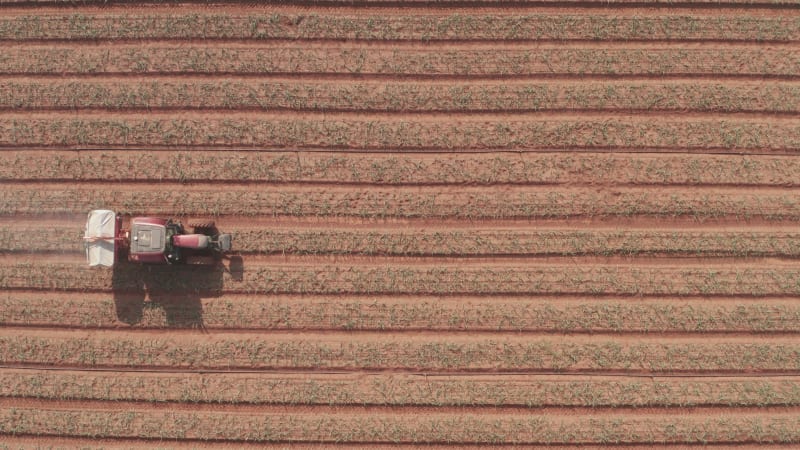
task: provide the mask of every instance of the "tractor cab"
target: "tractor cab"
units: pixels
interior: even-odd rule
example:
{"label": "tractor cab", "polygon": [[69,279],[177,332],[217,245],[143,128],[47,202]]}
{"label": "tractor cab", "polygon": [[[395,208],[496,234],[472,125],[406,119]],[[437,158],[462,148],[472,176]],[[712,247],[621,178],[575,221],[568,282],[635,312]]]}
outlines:
{"label": "tractor cab", "polygon": [[131,220],[131,226],[129,235],[130,243],[128,257],[130,261],[142,263],[172,263],[181,259],[172,242],[172,237],[179,232],[175,224],[170,220],[155,218],[138,217]]}

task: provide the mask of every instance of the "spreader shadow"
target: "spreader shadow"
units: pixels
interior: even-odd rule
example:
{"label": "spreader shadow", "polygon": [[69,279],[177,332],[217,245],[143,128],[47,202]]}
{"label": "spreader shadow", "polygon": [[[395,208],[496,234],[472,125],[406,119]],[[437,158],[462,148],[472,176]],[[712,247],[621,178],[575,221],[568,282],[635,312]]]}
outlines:
{"label": "spreader shadow", "polygon": [[202,299],[218,297],[222,294],[224,272],[229,269],[220,261],[213,265],[141,265],[130,263],[120,263],[114,266],[112,283],[116,314],[119,321],[132,325],[140,323],[147,309],[162,309],[168,326],[179,328],[204,328],[203,317]]}

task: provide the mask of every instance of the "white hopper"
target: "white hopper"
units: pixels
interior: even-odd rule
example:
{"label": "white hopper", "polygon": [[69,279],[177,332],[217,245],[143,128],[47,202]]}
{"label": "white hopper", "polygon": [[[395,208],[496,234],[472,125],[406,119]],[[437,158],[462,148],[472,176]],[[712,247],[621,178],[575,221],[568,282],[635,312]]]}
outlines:
{"label": "white hopper", "polygon": [[113,267],[115,260],[115,236],[116,216],[115,212],[108,210],[93,210],[88,215],[86,225],[84,238],[86,249],[86,255],[89,266],[98,266]]}

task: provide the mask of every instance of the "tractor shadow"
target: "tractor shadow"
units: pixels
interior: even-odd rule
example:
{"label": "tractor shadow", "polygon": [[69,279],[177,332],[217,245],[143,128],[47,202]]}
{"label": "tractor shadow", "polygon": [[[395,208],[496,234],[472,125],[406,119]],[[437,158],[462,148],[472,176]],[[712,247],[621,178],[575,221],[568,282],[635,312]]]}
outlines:
{"label": "tractor shadow", "polygon": [[[122,262],[113,267],[112,284],[117,320],[130,325],[140,324],[144,319],[146,314],[159,314],[162,310],[168,327],[204,329],[202,299],[222,296],[224,273],[228,270],[220,260],[217,264],[205,266],[195,265],[190,266],[180,265],[141,265]],[[239,256],[239,269],[243,274],[243,265]],[[232,273],[234,280],[236,275]]]}

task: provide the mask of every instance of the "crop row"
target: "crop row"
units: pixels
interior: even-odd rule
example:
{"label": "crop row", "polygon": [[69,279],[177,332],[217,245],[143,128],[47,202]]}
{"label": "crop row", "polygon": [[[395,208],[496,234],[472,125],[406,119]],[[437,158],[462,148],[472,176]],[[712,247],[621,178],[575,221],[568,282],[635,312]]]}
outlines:
{"label": "crop row", "polygon": [[83,230],[75,228],[59,228],[37,229],[0,226],[0,253],[29,253],[46,252],[69,253],[80,253],[84,251]]}
{"label": "crop row", "polygon": [[600,153],[530,152],[511,155],[474,153],[423,154],[381,153],[366,154],[313,152],[301,153],[233,151],[213,152],[199,150],[162,152],[134,151],[10,151],[0,152],[0,179],[8,181],[19,180],[52,180],[121,181],[136,180],[181,182],[244,181],[307,183],[450,184],[507,184],[672,185],[679,184],[800,186],[800,159],[781,156],[740,156],[734,157],[701,154],[661,155]]}
{"label": "crop row", "polygon": [[376,443],[437,443],[528,444],[654,444],[763,443],[784,444],[800,442],[800,418],[793,415],[749,415],[730,417],[690,417],[674,416],[650,417],[622,416],[558,417],[539,415],[475,415],[439,413],[414,415],[371,414],[301,415],[279,414],[256,414],[246,415],[225,412],[149,411],[117,411],[5,408],[0,411],[0,433],[45,436],[75,436],[95,438],[138,438],[166,440],[280,442],[349,443],[353,444]]}
{"label": "crop row", "polygon": [[[683,232],[629,230],[625,231],[557,230],[523,231],[515,230],[413,230],[401,231],[374,229],[358,230],[318,229],[299,229],[295,227],[283,229],[225,227],[224,231],[233,234],[237,252],[244,254],[350,255],[380,255],[403,256],[434,255],[438,256],[557,255],[645,256],[652,255],[753,257],[758,256],[800,257],[800,234],[783,232],[707,231]],[[83,252],[82,231],[77,229],[53,228],[34,230],[0,225],[0,253],[14,252],[23,253],[39,252],[78,253]]]}
{"label": "crop row", "polygon": [[624,300],[589,299],[575,300],[538,298],[534,299],[472,298],[445,299],[380,297],[351,299],[324,297],[303,298],[263,297],[206,298],[192,301],[181,295],[167,297],[151,296],[150,303],[143,303],[144,294],[84,294],[76,296],[13,293],[0,300],[0,324],[115,328],[122,322],[145,327],[168,327],[195,326],[212,329],[308,330],[372,330],[509,331],[591,333],[638,332],[655,333],[688,332],[711,333],[745,332],[768,333],[800,333],[800,307],[785,302],[760,299],[756,302],[730,299],[718,302],[669,299],[634,302]]}
{"label": "crop row", "polygon": [[162,147],[167,146],[222,147],[274,149],[450,150],[485,150],[618,149],[635,150],[649,148],[700,151],[704,150],[775,151],[797,152],[800,148],[800,122],[793,120],[690,119],[617,117],[606,119],[550,119],[537,117],[525,119],[484,119],[465,117],[460,121],[393,120],[307,118],[289,119],[267,118],[255,119],[239,117],[221,118],[218,114],[202,119],[185,119],[178,116],[148,119],[135,116],[105,119],[64,117],[42,118],[8,118],[0,120],[0,146],[48,146],[52,147],[99,146],[124,148],[134,146]]}
{"label": "crop row", "polygon": [[728,296],[732,295],[763,296],[800,294],[800,271],[789,265],[768,268],[714,267],[709,268],[633,266],[505,266],[462,265],[457,267],[439,264],[435,267],[394,265],[390,266],[291,266],[263,265],[246,267],[242,274],[221,273],[216,269],[205,273],[194,267],[169,267],[152,270],[136,266],[120,266],[112,272],[78,267],[72,264],[51,263],[47,264],[18,263],[0,266],[0,288],[17,289],[107,290],[119,293],[140,291],[180,293],[187,296],[226,293],[279,294],[383,294],[482,295],[581,294],[686,296],[701,295]]}
{"label": "crop row", "polygon": [[388,15],[363,14],[355,15],[327,14],[323,15],[283,13],[238,15],[200,12],[189,14],[132,14],[119,15],[79,13],[17,16],[0,19],[0,40],[93,39],[314,39],[447,41],[456,40],[695,40],[724,38],[731,41],[800,41],[800,22],[789,17],[725,16],[686,15],[648,16],[535,14],[501,15],[492,14]]}
{"label": "crop row", "polygon": [[0,361],[7,364],[54,364],[70,366],[157,367],[211,369],[240,368],[256,369],[337,370],[379,370],[383,369],[461,371],[477,370],[524,371],[637,371],[657,373],[682,372],[708,373],[738,371],[779,372],[800,370],[800,345],[795,341],[730,342],[705,339],[671,341],[666,339],[633,341],[606,338],[576,339],[563,337],[547,338],[513,337],[448,337],[435,335],[417,339],[385,333],[354,340],[350,334],[256,335],[207,335],[200,339],[193,335],[172,336],[164,333],[152,336],[108,332],[98,335],[88,335],[66,332],[45,336],[30,334],[8,334],[0,336]]}
{"label": "crop row", "polygon": [[0,54],[0,74],[95,74],[106,73],[167,74],[171,73],[268,74],[341,74],[345,75],[422,76],[450,75],[465,76],[510,76],[573,75],[577,76],[652,75],[664,76],[705,75],[777,76],[795,77],[800,71],[800,51],[781,48],[621,48],[553,48],[462,50],[457,49],[403,48],[284,46],[279,47],[251,46],[206,47],[192,44],[183,46],[109,47],[88,46],[70,47],[9,47]]}
{"label": "crop row", "polygon": [[792,378],[738,380],[724,379],[701,380],[693,379],[631,379],[603,380],[575,378],[567,380],[530,377],[524,379],[481,377],[421,377],[410,375],[385,374],[351,377],[271,375],[237,375],[223,374],[182,376],[173,374],[127,374],[107,373],[0,372],[0,397],[39,398],[43,399],[253,404],[318,405],[451,406],[518,406],[535,408],[551,406],[584,407],[686,407],[709,406],[800,406],[800,383]]}
{"label": "crop row", "polygon": [[757,218],[774,221],[800,218],[800,199],[793,190],[759,191],[701,191],[624,188],[612,191],[583,188],[542,189],[538,187],[507,189],[500,191],[483,188],[465,188],[455,191],[433,187],[424,189],[372,188],[329,189],[321,188],[289,188],[278,191],[269,186],[245,190],[185,189],[168,185],[156,186],[157,189],[117,190],[112,187],[96,187],[72,188],[65,185],[43,188],[7,185],[0,193],[0,215],[24,214],[83,213],[92,209],[111,209],[122,213],[141,214],[167,214],[171,216],[218,215],[322,217],[356,217],[364,219],[409,218],[522,219],[638,217],[676,217],[700,220],[720,218],[752,219]]}
{"label": "crop row", "polygon": [[614,231],[569,230],[565,231],[451,230],[419,230],[401,231],[315,229],[311,230],[299,230],[295,228],[283,230],[245,229],[234,231],[238,251],[246,253],[307,254],[420,255],[462,256],[467,255],[622,255],[630,256],[651,255],[734,256],[800,256],[800,234],[772,232],[748,232]]}
{"label": "crop row", "polygon": [[788,83],[766,83],[739,85],[726,85],[718,83],[646,83],[636,82],[584,84],[560,83],[535,83],[494,85],[478,84],[426,84],[418,82],[394,82],[385,84],[301,83],[250,81],[134,81],[99,82],[95,81],[13,81],[0,82],[0,107],[17,110],[102,108],[107,109],[260,109],[264,110],[287,109],[324,111],[329,110],[359,111],[363,110],[436,112],[441,111],[466,111],[628,110],[669,111],[707,111],[740,112],[744,111],[795,112],[800,108],[800,86]]}

